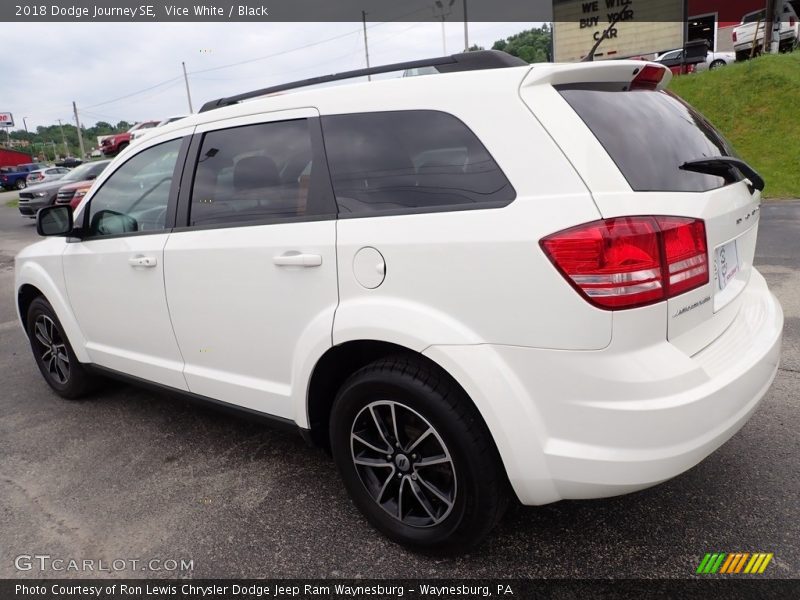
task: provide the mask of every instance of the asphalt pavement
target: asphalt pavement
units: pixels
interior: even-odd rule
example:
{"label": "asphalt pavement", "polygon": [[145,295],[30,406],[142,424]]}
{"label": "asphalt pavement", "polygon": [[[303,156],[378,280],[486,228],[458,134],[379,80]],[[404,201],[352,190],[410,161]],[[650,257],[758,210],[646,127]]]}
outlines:
{"label": "asphalt pavement", "polygon": [[0,567],[0,578],[86,576],[92,573],[20,571],[14,565],[15,556],[39,554],[70,560],[192,560],[193,570],[145,572],[129,564],[116,576],[249,577],[415,577],[681,578],[691,576],[705,552],[773,552],[774,558],[764,577],[800,578],[800,261],[800,202],[766,203],[762,208],[757,265],[782,303],[787,318],[781,368],[772,387],[750,422],[728,443],[689,472],[649,490],[606,500],[560,502],[542,507],[513,507],[492,536],[472,553],[455,558],[434,558],[413,554],[389,542],[370,527],[350,503],[331,461],[323,452],[308,448],[297,436],[136,388],[115,383],[89,399],[75,402],[60,400],[46,385],[35,367],[25,336],[16,323],[13,302],[13,254],[37,237],[32,223],[4,204],[15,194],[0,194]]}

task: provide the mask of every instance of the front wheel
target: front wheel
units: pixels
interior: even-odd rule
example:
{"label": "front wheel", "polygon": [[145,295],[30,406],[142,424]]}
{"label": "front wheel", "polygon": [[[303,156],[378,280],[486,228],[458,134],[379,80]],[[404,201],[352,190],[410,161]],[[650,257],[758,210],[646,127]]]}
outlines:
{"label": "front wheel", "polygon": [[94,380],[77,359],[58,319],[50,304],[44,298],[40,297],[33,300],[28,310],[27,319],[27,331],[32,351],[38,367],[48,385],[61,396],[67,399],[78,399],[91,389]]}
{"label": "front wheel", "polygon": [[726,65],[725,61],[720,59],[717,59],[712,62],[709,67],[710,70],[716,69],[722,67]]}
{"label": "front wheel", "polygon": [[16,183],[15,182],[15,187],[17,190],[21,190],[26,188],[26,181],[23,179],[18,179]]}
{"label": "front wheel", "polygon": [[507,505],[507,480],[493,441],[477,410],[460,388],[430,367],[412,358],[400,357],[375,362],[363,368],[350,377],[338,393],[332,412],[330,426],[331,447],[335,462],[353,501],[372,524],[391,539],[412,549],[441,552],[463,551],[482,540],[500,519]]}

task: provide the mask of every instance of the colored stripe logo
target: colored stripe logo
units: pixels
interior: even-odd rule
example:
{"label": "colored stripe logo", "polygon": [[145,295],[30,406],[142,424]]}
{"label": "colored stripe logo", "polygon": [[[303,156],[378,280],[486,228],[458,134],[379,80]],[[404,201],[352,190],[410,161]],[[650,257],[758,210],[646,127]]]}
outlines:
{"label": "colored stripe logo", "polygon": [[757,553],[738,552],[734,553],[706,553],[696,570],[696,574],[760,574],[764,572],[771,561],[774,555],[773,553]]}

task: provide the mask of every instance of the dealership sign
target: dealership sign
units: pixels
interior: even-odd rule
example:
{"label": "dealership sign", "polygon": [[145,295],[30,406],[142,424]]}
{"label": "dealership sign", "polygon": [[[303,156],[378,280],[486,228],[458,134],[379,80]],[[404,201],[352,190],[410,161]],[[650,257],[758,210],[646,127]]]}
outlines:
{"label": "dealership sign", "polygon": [[14,127],[14,122],[12,113],[8,112],[0,112],[0,126],[9,127]]}
{"label": "dealership sign", "polygon": [[569,62],[582,60],[602,36],[605,30],[609,29],[608,35],[598,48],[594,58],[599,60],[631,57],[651,54],[682,47],[684,43],[684,0],[553,0],[554,33],[554,58],[556,62]]}

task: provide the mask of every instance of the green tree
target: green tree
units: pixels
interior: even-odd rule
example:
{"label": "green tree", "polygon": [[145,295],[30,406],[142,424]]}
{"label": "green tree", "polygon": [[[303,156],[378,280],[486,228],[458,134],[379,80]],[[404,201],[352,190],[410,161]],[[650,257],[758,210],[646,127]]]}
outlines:
{"label": "green tree", "polygon": [[552,43],[552,26],[545,24],[541,27],[523,31],[517,34],[510,36],[504,40],[499,40],[492,45],[492,49],[503,51],[520,58],[530,63],[541,62],[546,62],[550,60]]}
{"label": "green tree", "polygon": [[[67,155],[74,156],[79,156],[80,148],[77,129],[74,124],[64,123],[60,126],[56,124],[44,126],[37,126],[36,131],[27,132],[20,130],[10,132],[10,139],[14,142],[29,141],[29,146],[16,146],[20,149],[49,160]],[[82,134],[87,152],[95,146],[97,137],[126,131],[131,127],[127,121],[122,121],[115,126],[107,122],[101,121],[90,127],[83,127]],[[0,145],[5,142],[6,137],[4,134],[0,140]],[[67,143],[65,149],[64,139]]]}

